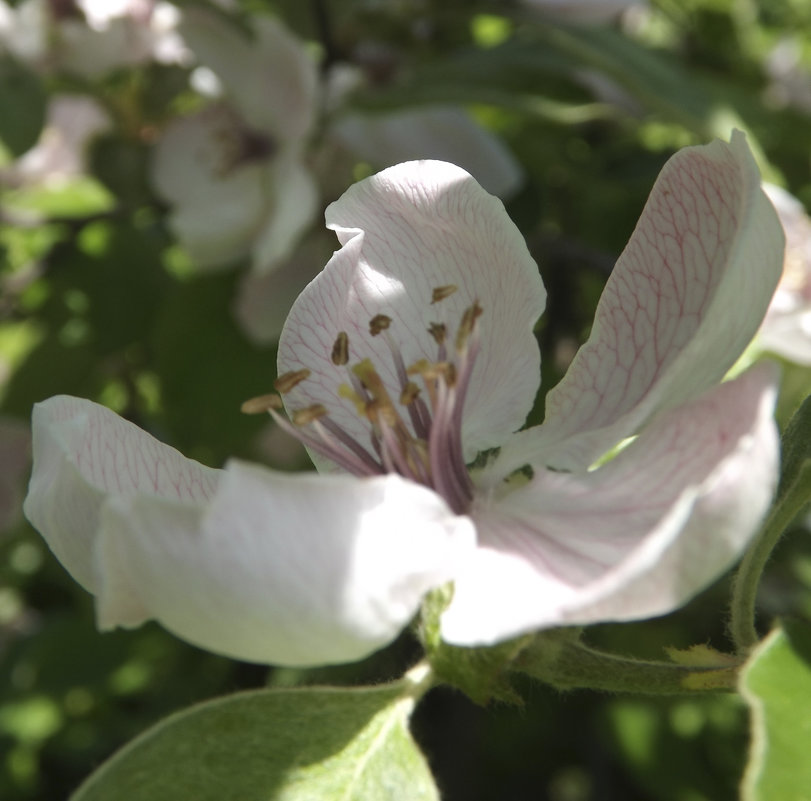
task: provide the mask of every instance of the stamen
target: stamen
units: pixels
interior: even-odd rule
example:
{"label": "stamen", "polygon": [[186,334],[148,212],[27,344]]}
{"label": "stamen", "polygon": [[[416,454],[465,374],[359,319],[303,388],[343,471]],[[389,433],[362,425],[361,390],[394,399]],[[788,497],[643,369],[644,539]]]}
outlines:
{"label": "stamen", "polygon": [[456,346],[457,352],[463,350],[478,318],[482,314],[483,310],[477,300],[473,305],[467,308],[463,314],[459,329],[456,336]]}
{"label": "stamen", "polygon": [[347,333],[342,331],[338,335],[334,343],[331,355],[332,362],[337,366],[342,366],[347,364],[349,360],[348,337]]}
{"label": "stamen", "polygon": [[389,328],[392,321],[389,316],[382,314],[378,314],[369,321],[369,331],[372,336],[377,336],[383,331]]}
{"label": "stamen", "polygon": [[431,304],[433,305],[450,296],[456,292],[458,288],[456,285],[445,285],[434,288],[432,292],[432,297]]}
{"label": "stamen", "polygon": [[[383,374],[392,379],[387,384],[371,359],[365,358],[349,366],[349,346],[347,332],[339,332],[332,347],[331,360],[336,366],[345,367],[349,382],[338,386],[337,395],[350,402],[366,424],[371,444],[366,447],[331,418],[325,405],[317,404],[293,412],[287,421],[276,412],[282,405],[277,395],[262,396],[242,404],[245,411],[268,411],[277,422],[315,452],[355,475],[369,476],[393,472],[434,489],[456,513],[462,514],[469,510],[473,495],[473,483],[463,457],[462,420],[464,406],[480,345],[478,319],[484,311],[477,300],[464,311],[454,336],[455,352],[448,353],[448,326],[439,322],[431,323],[427,331],[437,345],[437,359],[420,358],[407,368],[401,350],[389,331],[393,318],[379,313],[369,321],[369,333],[375,337],[382,334],[391,355],[391,362]],[[275,385],[279,392],[286,393],[311,374],[307,369],[280,375]],[[448,285],[433,289],[432,303],[440,302],[458,290],[456,286]],[[419,386],[414,376],[419,376],[423,386]],[[392,393],[399,389],[395,404]]]}
{"label": "stamen", "polygon": [[249,414],[256,414],[268,412],[271,409],[281,409],[283,406],[281,399],[277,394],[273,393],[259,396],[249,399],[242,403],[240,409],[242,413]]}
{"label": "stamen", "polygon": [[299,370],[287,372],[277,377],[274,383],[274,388],[280,393],[285,394],[289,392],[297,385],[310,376],[311,371],[305,368]]}
{"label": "stamen", "polygon": [[303,426],[313,422],[318,419],[327,415],[329,411],[321,404],[313,404],[311,406],[299,409],[292,413],[291,419],[294,425],[299,426]]}
{"label": "stamen", "polygon": [[429,326],[428,331],[440,347],[444,345],[446,339],[447,331],[446,326],[441,323],[431,323]]}
{"label": "stamen", "polygon": [[408,380],[400,395],[399,401],[403,406],[408,406],[416,400],[421,391],[417,385],[417,384]]}

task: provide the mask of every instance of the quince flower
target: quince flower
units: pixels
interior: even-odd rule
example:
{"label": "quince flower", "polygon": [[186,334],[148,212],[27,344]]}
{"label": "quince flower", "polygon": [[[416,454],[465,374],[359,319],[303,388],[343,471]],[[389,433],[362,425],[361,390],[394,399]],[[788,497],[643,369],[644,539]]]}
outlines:
{"label": "quince flower", "polygon": [[214,268],[250,254],[255,272],[264,273],[288,255],[315,215],[318,197],[314,180],[303,162],[303,144],[314,123],[317,86],[316,65],[301,42],[270,16],[256,16],[252,39],[207,12],[187,8],[179,30],[201,64],[214,72],[224,95],[196,113],[171,121],[155,148],[151,168],[152,182],[161,196],[173,206],[168,222],[199,268]]}
{"label": "quince flower", "polygon": [[783,274],[755,343],[756,349],[770,352],[803,366],[811,366],[811,222],[802,204],[787,191],[775,185],[765,184],[764,190],[774,205],[786,235],[786,247]]}
{"label": "quince flower", "polygon": [[63,71],[87,78],[95,78],[117,68],[141,64],[154,59],[164,64],[182,60],[184,51],[175,30],[179,12],[175,5],[157,0],[74,0],[67,2],[52,0],[26,0],[12,5],[0,0],[0,52],[6,50],[19,60],[45,71]]}
{"label": "quince flower", "polygon": [[[546,301],[536,266],[502,205],[460,168],[439,161],[399,164],[351,187],[325,215],[342,246],[294,304],[280,339],[277,384],[291,421],[280,417],[278,395],[249,402],[251,410],[267,409],[307,445],[321,473],[289,475],[232,460],[220,472],[192,462],[97,404],[69,397],[50,398],[34,410],[34,470],[24,511],[74,577],[95,595],[99,627],[132,626],[152,617],[183,638],[214,651],[257,662],[305,665],[355,660],[390,641],[417,611],[426,591],[452,580],[455,594],[440,623],[446,641],[467,645],[494,643],[541,627],[649,617],[676,608],[730,566],[752,535],[771,500],[777,469],[773,366],[761,363],[729,383],[718,383],[755,333],[781,272],[782,233],[741,133],[730,142],[685,149],[667,163],[599,304],[591,336],[558,386],[549,393],[544,424],[518,433],[538,390],[540,354],[532,329]],[[636,440],[592,470],[599,457],[633,434]]]}

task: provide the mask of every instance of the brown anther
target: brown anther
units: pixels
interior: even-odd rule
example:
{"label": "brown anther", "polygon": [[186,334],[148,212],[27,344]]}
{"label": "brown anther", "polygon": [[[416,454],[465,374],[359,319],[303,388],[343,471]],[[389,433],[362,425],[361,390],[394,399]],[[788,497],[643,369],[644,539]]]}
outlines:
{"label": "brown anther", "polygon": [[432,290],[432,298],[431,303],[432,305],[441,301],[455,293],[458,288],[456,285],[446,285],[442,286],[436,287]]}
{"label": "brown anther", "polygon": [[482,308],[476,300],[473,305],[469,307],[464,311],[456,337],[456,346],[457,350],[463,350],[478,318],[483,312]]}
{"label": "brown anther", "polygon": [[337,336],[332,349],[331,356],[332,363],[338,366],[342,366],[347,364],[349,360],[348,340],[348,336],[346,332],[342,331]]}
{"label": "brown anther", "polygon": [[420,388],[413,382],[409,381],[401,392],[399,400],[401,404],[407,406],[414,402],[420,393]]}
{"label": "brown anther", "polygon": [[240,408],[242,413],[249,414],[257,414],[266,412],[270,409],[281,409],[283,406],[281,399],[277,394],[268,394],[252,398],[243,402]]}
{"label": "brown anther", "polygon": [[442,346],[446,340],[447,330],[445,325],[440,323],[431,323],[428,329],[428,331],[439,346]]}
{"label": "brown anther", "polygon": [[321,404],[314,404],[314,405],[297,410],[292,414],[291,419],[294,424],[298,426],[306,425],[328,414],[327,409]]}
{"label": "brown anther", "polygon": [[378,314],[369,321],[369,331],[372,336],[377,336],[383,331],[389,328],[392,321],[391,318],[383,314]]}
{"label": "brown anther", "polygon": [[292,390],[298,384],[310,376],[310,369],[303,368],[303,369],[288,372],[278,376],[274,382],[274,388],[280,393],[285,394]]}
{"label": "brown anther", "polygon": [[407,369],[407,375],[420,375],[424,380],[429,381],[443,379],[448,386],[452,386],[455,382],[456,378],[456,369],[454,364],[446,361],[440,362],[431,362],[425,359],[420,359]]}
{"label": "brown anther", "polygon": [[391,428],[396,427],[399,421],[399,418],[396,411],[390,403],[385,400],[377,399],[373,399],[365,404],[365,413],[370,422],[374,425],[379,427],[382,420],[385,424]]}

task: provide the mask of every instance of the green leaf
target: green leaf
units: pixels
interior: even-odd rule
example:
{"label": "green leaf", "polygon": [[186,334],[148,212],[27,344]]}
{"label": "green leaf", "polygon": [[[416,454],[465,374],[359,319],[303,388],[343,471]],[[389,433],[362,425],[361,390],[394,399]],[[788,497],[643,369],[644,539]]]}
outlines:
{"label": "green leaf", "polygon": [[116,797],[128,801],[293,801],[439,801],[429,769],[406,727],[417,696],[426,689],[425,683],[406,680],[374,688],[311,688],[250,691],[203,703],[165,719],[114,755],[72,796],[71,801],[107,801]]}
{"label": "green leaf", "polygon": [[0,57],[0,139],[14,156],[19,156],[35,144],[43,127],[45,116],[46,95],[40,78],[25,66],[8,57]]}
{"label": "green leaf", "polygon": [[800,622],[786,622],[781,629],[774,631],[754,652],[741,676],[741,690],[752,710],[752,742],[749,763],[742,786],[742,801],[811,801],[811,761],[807,758],[811,750],[811,714],[809,707],[811,696],[811,625]]}

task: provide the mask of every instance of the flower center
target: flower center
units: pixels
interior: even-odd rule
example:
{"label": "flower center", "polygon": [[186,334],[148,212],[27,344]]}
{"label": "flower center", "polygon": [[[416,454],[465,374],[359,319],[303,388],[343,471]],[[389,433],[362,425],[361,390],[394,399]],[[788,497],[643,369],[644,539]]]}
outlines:
{"label": "flower center", "polygon": [[[278,414],[283,405],[279,396],[270,394],[243,403],[243,411],[250,413],[268,411],[277,423],[308,447],[352,474],[366,476],[395,473],[431,488],[443,497],[454,512],[463,513],[469,509],[473,494],[473,486],[464,460],[462,442],[462,414],[473,368],[479,349],[478,319],[483,311],[477,301],[463,312],[452,341],[445,323],[431,323],[427,331],[436,345],[436,360],[422,358],[408,366],[390,331],[393,319],[380,313],[369,321],[370,335],[386,340],[397,380],[397,387],[387,386],[371,359],[365,358],[350,364],[351,343],[346,332],[339,332],[332,347],[331,362],[346,369],[347,382],[339,386],[339,398],[352,404],[367,425],[368,443],[361,442],[338,424],[324,405],[316,404],[293,411],[288,420]],[[308,378],[311,371],[304,369],[280,375],[273,386],[282,396]],[[438,302],[456,292],[454,285],[434,288],[432,303]]]}

